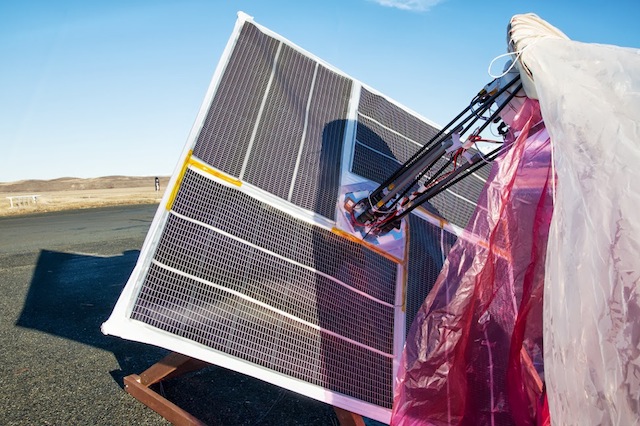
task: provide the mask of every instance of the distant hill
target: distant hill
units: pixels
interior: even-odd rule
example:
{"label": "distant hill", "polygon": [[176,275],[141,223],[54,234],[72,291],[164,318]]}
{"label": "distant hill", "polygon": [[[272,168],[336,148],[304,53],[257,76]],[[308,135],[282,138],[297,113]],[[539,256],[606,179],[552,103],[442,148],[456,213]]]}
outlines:
{"label": "distant hill", "polygon": [[[106,176],[95,178],[81,178],[65,177],[49,180],[25,180],[13,182],[0,183],[0,192],[5,193],[31,193],[74,190],[89,190],[119,188],[131,188],[148,187],[153,188],[155,176],[134,177],[130,176]],[[166,187],[169,180],[169,176],[159,176],[162,188]]]}

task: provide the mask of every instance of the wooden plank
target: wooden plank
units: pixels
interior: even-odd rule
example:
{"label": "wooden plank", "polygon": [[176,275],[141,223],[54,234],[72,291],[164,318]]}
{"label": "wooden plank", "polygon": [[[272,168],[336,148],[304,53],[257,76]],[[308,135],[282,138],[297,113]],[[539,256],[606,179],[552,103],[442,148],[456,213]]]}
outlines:
{"label": "wooden plank", "polygon": [[365,426],[364,419],[359,415],[343,409],[335,406],[333,408],[336,414],[338,419],[341,426]]}
{"label": "wooden plank", "polygon": [[172,352],[160,361],[153,365],[142,373],[140,375],[141,384],[144,386],[149,386],[163,380],[173,373],[180,369],[180,367],[189,362],[193,358],[174,352]]}
{"label": "wooden plank", "polygon": [[162,416],[174,425],[179,426],[206,426],[206,424],[149,388],[141,383],[141,379],[139,375],[132,374],[124,378],[125,390],[138,400]]}
{"label": "wooden plank", "polygon": [[190,372],[199,370],[212,365],[208,363],[194,358],[191,358],[190,360],[181,365],[175,370],[165,376],[163,380],[166,380],[183,375]]}
{"label": "wooden plank", "polygon": [[[134,374],[124,377],[125,391],[175,425],[180,426],[206,426],[203,422],[151,389],[150,386],[169,378],[179,376],[187,372],[203,368],[211,364],[175,352],[174,351],[139,375]],[[334,410],[341,426],[365,426],[363,418],[359,415],[334,406]]]}

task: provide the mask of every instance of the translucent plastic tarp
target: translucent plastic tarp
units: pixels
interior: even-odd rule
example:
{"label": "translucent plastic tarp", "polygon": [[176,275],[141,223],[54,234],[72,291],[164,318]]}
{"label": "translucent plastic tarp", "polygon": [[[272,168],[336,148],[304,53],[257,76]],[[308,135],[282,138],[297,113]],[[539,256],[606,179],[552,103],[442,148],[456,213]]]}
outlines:
{"label": "translucent plastic tarp", "polygon": [[552,422],[559,425],[640,425],[640,190],[640,50],[606,45],[588,44],[568,40],[543,38],[528,47],[521,57],[532,74],[542,113],[552,141],[554,162],[558,183],[555,193],[555,207],[548,244],[544,297],[545,374]]}
{"label": "translucent plastic tarp", "polygon": [[533,424],[536,417],[543,418],[538,412],[542,393],[542,296],[547,235],[553,209],[551,189],[551,160],[549,138],[541,120],[537,101],[528,99],[523,105],[512,128],[520,131],[508,149],[496,161],[471,223],[451,250],[434,288],[421,308],[409,331],[397,379],[392,418],[393,425],[445,425],[456,424],[481,425]]}

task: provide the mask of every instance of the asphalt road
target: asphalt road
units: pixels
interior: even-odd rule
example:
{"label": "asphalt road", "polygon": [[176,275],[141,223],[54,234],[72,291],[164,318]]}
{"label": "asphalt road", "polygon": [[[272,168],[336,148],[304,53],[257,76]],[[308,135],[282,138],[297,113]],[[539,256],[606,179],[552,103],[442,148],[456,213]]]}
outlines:
{"label": "asphalt road", "polygon": [[[166,425],[170,423],[123,391],[123,376],[144,371],[167,353],[164,349],[103,335],[99,328],[109,315],[137,259],[157,206],[151,205],[84,210],[19,217],[0,218],[0,374],[0,425]],[[213,367],[165,382],[162,390],[169,399],[211,425],[337,425],[338,421],[330,406],[231,371]]]}

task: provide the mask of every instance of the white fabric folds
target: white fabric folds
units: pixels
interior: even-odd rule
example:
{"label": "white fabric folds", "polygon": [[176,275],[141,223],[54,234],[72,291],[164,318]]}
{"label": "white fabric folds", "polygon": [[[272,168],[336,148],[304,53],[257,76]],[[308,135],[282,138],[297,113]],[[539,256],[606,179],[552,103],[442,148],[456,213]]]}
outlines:
{"label": "white fabric folds", "polygon": [[551,137],[557,181],[553,214],[548,245],[544,297],[544,315],[545,375],[552,423],[560,425],[640,425],[640,76],[640,50],[607,45],[587,44],[560,38],[546,37],[527,47],[521,58],[532,76],[544,121]]}

